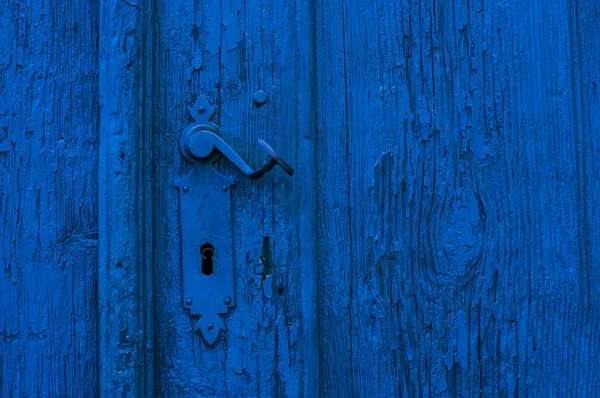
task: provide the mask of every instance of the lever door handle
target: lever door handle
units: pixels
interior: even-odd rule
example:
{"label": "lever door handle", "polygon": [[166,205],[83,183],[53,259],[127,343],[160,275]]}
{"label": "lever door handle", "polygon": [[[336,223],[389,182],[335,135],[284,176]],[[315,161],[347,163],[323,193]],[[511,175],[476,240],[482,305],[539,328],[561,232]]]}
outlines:
{"label": "lever door handle", "polygon": [[183,156],[194,165],[193,169],[174,185],[180,189],[181,261],[183,277],[183,306],[197,321],[194,329],[199,332],[210,347],[214,346],[221,332],[227,329],[223,317],[236,305],[233,254],[234,254],[230,187],[234,184],[234,180],[222,174],[212,164],[223,156],[250,178],[256,180],[278,165],[289,175],[293,175],[294,171],[264,140],[258,138],[258,143],[264,148],[268,156],[256,170],[250,167],[238,153],[221,138],[222,133],[219,126],[209,121],[215,110],[204,97],[199,97],[194,106],[188,109],[196,121],[185,128],[180,137],[179,148]]}
{"label": "lever door handle", "polygon": [[259,144],[264,148],[268,155],[259,168],[254,170],[241,158],[242,157],[215,132],[220,130],[217,125],[210,124],[204,124],[192,125],[182,133],[181,150],[185,157],[189,160],[205,161],[211,158],[217,151],[229,160],[247,176],[252,179],[258,179],[278,164],[289,176],[294,175],[294,170],[262,139],[258,139]]}
{"label": "lever door handle", "polygon": [[294,170],[267,144],[263,139],[259,138],[258,142],[267,152],[268,156],[263,162],[260,168],[253,171],[249,176],[249,178],[254,179],[260,178],[263,174],[271,170],[275,165],[279,165],[287,174],[291,176],[294,174]]}

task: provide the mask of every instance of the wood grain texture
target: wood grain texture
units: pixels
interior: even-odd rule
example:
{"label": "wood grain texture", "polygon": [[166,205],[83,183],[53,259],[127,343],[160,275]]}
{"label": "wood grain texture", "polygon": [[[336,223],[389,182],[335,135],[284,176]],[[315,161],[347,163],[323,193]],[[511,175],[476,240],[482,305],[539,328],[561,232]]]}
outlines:
{"label": "wood grain texture", "polygon": [[[183,0],[157,2],[154,80],[156,84],[154,125],[156,150],[154,196],[156,268],[156,312],[158,361],[158,395],[163,396],[304,396],[318,390],[317,279],[316,242],[314,238],[316,207],[315,176],[315,117],[313,113],[313,59],[310,2]],[[261,136],[298,170],[292,179],[278,169],[257,181],[250,181],[224,159],[219,165],[221,172],[238,180],[231,191],[232,199],[237,306],[224,319],[228,329],[211,349],[193,329],[195,322],[182,307],[179,208],[178,192],[172,184],[189,170],[190,164],[183,162],[178,146],[180,133],[192,120],[187,110],[200,94],[219,107],[213,120],[223,128],[225,140],[251,165],[257,166],[265,155],[255,141]],[[265,250],[272,253],[273,267],[262,267],[258,259],[263,253],[264,236],[269,238]],[[253,93],[260,88],[268,94],[268,102],[260,107],[253,102]]]}
{"label": "wood grain texture", "polygon": [[152,163],[151,150],[153,135],[151,124],[151,32],[152,1],[131,2],[107,0],[102,2],[100,17],[100,57],[99,61],[100,87],[99,208],[99,291],[100,333],[99,340],[100,368],[100,388],[103,396],[134,397],[153,397],[154,377],[152,259]]}
{"label": "wood grain texture", "polygon": [[97,67],[98,6],[90,2],[73,0],[68,2],[6,1],[0,3],[0,144],[0,263],[3,271],[0,280],[0,397],[98,396],[98,378],[97,241],[98,232],[97,203],[98,91]]}
{"label": "wood grain texture", "polygon": [[[103,1],[96,5],[73,0],[66,2],[5,2],[0,5],[0,32],[6,44],[0,48],[0,300],[0,396],[338,396],[342,397],[491,396],[600,396],[600,264],[600,191],[598,139],[600,135],[600,6],[596,0],[478,2],[360,0],[176,0]],[[291,179],[278,169],[252,182],[224,160],[217,165],[222,173],[236,178],[232,199],[237,307],[224,317],[228,330],[211,349],[193,329],[195,322],[183,308],[178,191],[172,185],[191,168],[179,154],[179,134],[191,120],[186,107],[202,94],[219,107],[214,121],[222,126],[225,140],[253,166],[265,158],[255,140],[264,137],[297,171]],[[259,88],[267,93],[268,102],[259,106],[251,97]]]}
{"label": "wood grain texture", "polygon": [[562,3],[508,1],[504,2],[374,1],[322,0],[316,3],[319,177],[319,257],[321,262],[322,396],[598,396],[600,392],[600,328],[594,315],[600,312],[598,246],[598,172],[599,104],[598,91],[599,31],[598,2],[581,0]]}

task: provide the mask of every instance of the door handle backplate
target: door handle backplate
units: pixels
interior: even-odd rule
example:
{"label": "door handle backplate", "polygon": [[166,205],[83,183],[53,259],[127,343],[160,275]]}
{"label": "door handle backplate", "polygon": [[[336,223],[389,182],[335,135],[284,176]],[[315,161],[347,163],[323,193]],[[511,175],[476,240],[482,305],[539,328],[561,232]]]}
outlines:
{"label": "door handle backplate", "polygon": [[232,229],[231,198],[230,192],[235,180],[220,173],[212,164],[224,156],[250,179],[258,179],[278,164],[289,176],[295,172],[265,141],[259,139],[259,143],[267,152],[268,156],[259,168],[253,170],[223,139],[220,127],[209,121],[216,110],[202,95],[189,110],[195,121],[184,129],[180,138],[180,150],[184,158],[195,165],[191,172],[175,183],[180,193],[181,255],[183,278],[183,305],[193,317],[200,316],[194,329],[200,332],[207,344],[212,347],[218,339],[221,330],[226,331],[226,326],[221,316],[227,314],[230,308],[235,307],[235,287],[233,258],[234,252]]}

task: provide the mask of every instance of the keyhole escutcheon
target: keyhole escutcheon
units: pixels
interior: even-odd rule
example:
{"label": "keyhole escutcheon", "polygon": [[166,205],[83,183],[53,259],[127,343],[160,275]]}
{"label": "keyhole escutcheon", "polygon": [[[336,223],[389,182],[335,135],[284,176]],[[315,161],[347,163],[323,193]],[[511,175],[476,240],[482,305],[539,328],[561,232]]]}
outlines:
{"label": "keyhole escutcheon", "polygon": [[200,251],[202,258],[202,274],[207,275],[212,275],[214,271],[213,259],[214,253],[214,247],[210,243],[206,243],[201,246]]}

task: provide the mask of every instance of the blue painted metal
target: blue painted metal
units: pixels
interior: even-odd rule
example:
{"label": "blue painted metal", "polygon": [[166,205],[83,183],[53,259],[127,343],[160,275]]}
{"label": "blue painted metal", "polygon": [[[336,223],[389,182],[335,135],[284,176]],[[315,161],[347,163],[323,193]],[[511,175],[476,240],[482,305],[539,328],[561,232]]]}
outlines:
{"label": "blue painted metal", "polygon": [[[200,332],[207,344],[212,347],[216,342],[221,331],[227,330],[225,324],[220,316],[228,313],[229,308],[235,307],[235,297],[233,267],[233,247],[230,187],[234,184],[234,180],[221,174],[212,164],[224,155],[245,173],[251,173],[252,169],[219,137],[221,132],[218,126],[209,121],[217,109],[203,96],[199,96],[194,105],[187,108],[195,121],[182,132],[180,139],[180,151],[187,160],[195,164],[191,172],[174,185],[180,189],[181,254],[183,281],[184,308],[189,310],[191,316],[199,317],[194,329]],[[211,245],[211,267],[214,268],[210,274],[203,273],[203,263],[206,259],[201,250],[204,245]]]}
{"label": "blue painted metal", "polygon": [[198,123],[208,123],[212,118],[215,114],[217,107],[210,104],[208,100],[205,96],[201,95],[197,97],[197,98],[193,106],[188,108],[188,110],[193,119]]}
{"label": "blue painted metal", "polygon": [[[235,306],[235,297],[233,267],[233,246],[231,209],[229,188],[234,184],[234,180],[223,175],[209,163],[196,165],[188,175],[179,181],[176,186],[180,187],[181,229],[181,253],[183,272],[183,285],[184,307],[189,310],[191,316],[200,316],[195,329],[200,332],[209,346],[213,346],[218,337],[220,330],[227,330],[219,315],[227,314],[228,309]],[[214,248],[214,272],[208,276],[202,273],[202,257],[200,249],[205,244],[211,244]]]}
{"label": "blue painted metal", "polygon": [[267,152],[268,156],[263,162],[260,167],[252,172],[248,177],[252,179],[257,179],[263,176],[266,172],[271,171],[273,167],[277,165],[281,167],[287,174],[291,176],[294,174],[294,170],[282,159],[278,153],[274,151],[272,147],[268,143],[259,137],[258,142],[263,148]]}
{"label": "blue painted metal", "polygon": [[[216,342],[221,330],[225,331],[226,327],[220,316],[227,314],[229,309],[235,306],[232,222],[230,198],[230,189],[235,180],[225,176],[215,169],[213,163],[224,157],[250,178],[257,180],[276,165],[280,165],[289,175],[293,175],[293,169],[263,140],[258,140],[269,155],[258,170],[254,170],[219,136],[223,134],[217,125],[209,121],[214,114],[216,107],[211,106],[205,97],[200,96],[192,107],[187,107],[195,121],[182,132],[180,139],[180,151],[187,160],[195,164],[191,172],[175,184],[180,190],[181,240],[181,255],[184,280],[183,284],[184,306],[192,316],[199,316],[195,329],[200,332],[207,344],[212,347]],[[202,248],[210,244],[210,259],[202,254]],[[203,261],[210,261],[210,272],[206,273],[203,269]]]}
{"label": "blue painted metal", "polygon": [[[219,136],[223,134],[217,125],[206,120],[199,116],[195,116],[203,123],[194,123],[188,126],[182,133],[180,139],[180,149],[184,157],[192,163],[207,164],[213,163],[222,157],[227,159],[251,179],[258,179],[278,165],[290,176],[294,174],[294,170],[281,157],[278,153],[261,138],[257,140],[261,147],[267,152],[268,156],[262,163],[260,167],[254,170]],[[194,108],[188,108],[192,114],[203,113],[205,108],[201,106],[199,111]]]}

